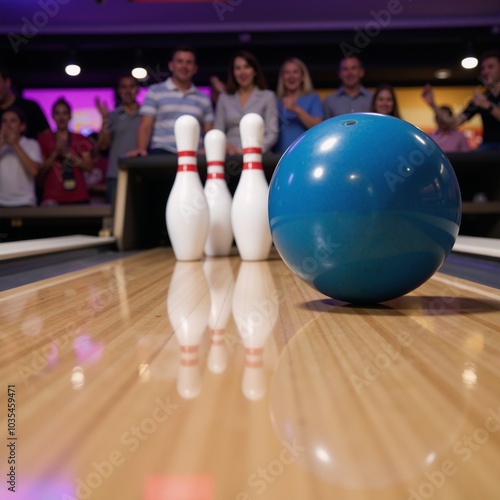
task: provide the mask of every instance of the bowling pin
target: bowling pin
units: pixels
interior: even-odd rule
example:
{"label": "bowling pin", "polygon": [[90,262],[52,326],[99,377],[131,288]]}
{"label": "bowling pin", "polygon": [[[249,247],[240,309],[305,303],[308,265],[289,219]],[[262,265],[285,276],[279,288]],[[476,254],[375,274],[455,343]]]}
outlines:
{"label": "bowling pin", "polygon": [[174,333],[179,345],[180,357],[180,364],[177,379],[177,390],[180,396],[186,399],[196,398],[201,393],[202,377],[199,359],[199,347],[206,329],[210,307],[210,295],[201,262],[176,262],[169,288],[167,300],[167,311]]}
{"label": "bowling pin", "polygon": [[264,260],[268,258],[272,243],[268,217],[268,185],[262,165],[262,147],[264,132],[264,122],[261,116],[255,113],[250,113],[243,116],[240,122],[240,132],[243,150],[243,168],[238,185],[235,192],[232,205],[231,218],[234,236],[241,259],[248,261]]}
{"label": "bowling pin", "polygon": [[242,381],[242,393],[250,400],[259,400],[265,395],[267,386],[267,375],[264,366],[264,349],[267,348],[268,340],[276,324],[279,313],[279,297],[267,262],[242,262],[239,269],[234,289],[233,300],[233,315],[240,337],[245,348],[245,363]]}
{"label": "bowling pin", "polygon": [[204,251],[207,256],[226,256],[230,253],[233,241],[233,235],[231,223],[231,210],[232,198],[227,185],[224,172],[226,148],[226,138],[224,133],[216,129],[212,129],[205,135],[204,142],[207,164],[207,177],[204,190],[209,208],[209,229]]}
{"label": "bowling pin", "polygon": [[234,284],[234,278],[230,260],[226,259],[206,259],[203,263],[203,270],[210,290],[211,304],[208,322],[208,326],[211,334],[211,342],[207,359],[207,367],[213,373],[220,373],[224,372],[227,366],[227,348],[225,344],[225,329],[231,315],[232,309],[232,299]]}
{"label": "bowling pin", "polygon": [[197,151],[199,140],[200,128],[198,120],[190,115],[184,115],[175,120],[174,131],[177,149],[178,165],[175,180],[168,198],[166,209],[166,223],[169,236],[176,259],[183,261],[199,260],[203,255],[203,251],[209,228],[209,215],[207,202],[197,168]]}

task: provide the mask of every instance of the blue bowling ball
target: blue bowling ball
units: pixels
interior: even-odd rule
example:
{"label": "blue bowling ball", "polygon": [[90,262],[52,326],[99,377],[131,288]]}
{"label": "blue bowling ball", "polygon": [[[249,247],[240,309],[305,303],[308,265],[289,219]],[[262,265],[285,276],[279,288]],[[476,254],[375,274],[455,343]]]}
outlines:
{"label": "blue bowling ball", "polygon": [[458,234],[461,217],[461,197],[458,182],[450,162],[435,142],[419,129],[403,120],[373,113],[355,113],[329,119],[310,129],[295,141],[282,156],[272,177],[269,189],[269,221],[275,247],[288,267],[301,278],[320,292],[330,297],[352,303],[378,303],[402,296],[422,285],[439,269],[451,251]]}

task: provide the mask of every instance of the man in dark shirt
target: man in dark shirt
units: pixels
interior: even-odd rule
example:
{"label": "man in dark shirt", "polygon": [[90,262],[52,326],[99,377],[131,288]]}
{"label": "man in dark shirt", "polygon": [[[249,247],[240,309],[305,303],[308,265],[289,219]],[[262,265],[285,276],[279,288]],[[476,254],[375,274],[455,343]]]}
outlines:
{"label": "man in dark shirt", "polygon": [[26,118],[26,122],[27,128],[24,134],[27,138],[37,139],[39,134],[50,128],[47,120],[40,107],[36,102],[19,97],[14,94],[11,87],[11,77],[9,71],[4,66],[0,65],[0,120],[4,111],[12,106],[22,110]]}
{"label": "man in dark shirt", "polygon": [[[484,53],[481,58],[480,71],[480,79],[486,90],[483,92],[476,91],[473,97],[467,106],[460,114],[453,118],[450,124],[453,128],[457,127],[474,116],[475,114],[480,113],[483,124],[483,140],[478,150],[483,151],[500,150],[500,51],[494,50]],[[424,99],[434,111],[437,117],[443,120],[447,120],[439,106],[435,103],[431,85],[426,85],[422,95]]]}

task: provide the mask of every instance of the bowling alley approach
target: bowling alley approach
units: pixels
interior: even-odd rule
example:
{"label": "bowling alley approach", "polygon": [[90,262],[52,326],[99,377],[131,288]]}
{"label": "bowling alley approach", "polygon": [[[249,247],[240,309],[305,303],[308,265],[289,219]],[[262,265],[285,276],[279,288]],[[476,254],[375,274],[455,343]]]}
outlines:
{"label": "bowling alley approach", "polygon": [[[147,249],[105,250],[114,237],[106,237],[98,252],[91,239],[55,253],[27,252],[18,258],[4,254],[1,269],[8,281],[0,295],[3,352],[0,373],[6,384],[6,487],[24,499],[209,499],[344,498],[349,499],[496,498],[500,460],[500,410],[497,387],[499,379],[500,264],[497,240],[458,236],[461,208],[459,186],[452,168],[440,149],[399,119],[355,113],[348,118],[331,119],[303,135],[278,162],[268,191],[261,154],[263,122],[258,115],[245,115],[240,128],[244,143],[243,170],[234,198],[219,186],[209,187],[226,163],[224,133],[206,135],[207,181],[203,189],[197,162],[198,121],[184,115],[176,121],[177,166],[163,221],[173,244]],[[372,127],[401,144],[397,155],[388,151],[379,170],[365,157],[358,165],[348,151],[367,136],[378,142]],[[422,160],[397,188],[383,175],[409,154]],[[36,247],[33,242],[17,242],[17,247]],[[239,189],[242,206],[234,211]],[[118,207],[125,202],[119,186]],[[391,234],[391,225],[402,229]]]}
{"label": "bowling alley approach", "polygon": [[0,500],[500,500],[500,13],[495,3],[457,0],[453,7],[426,0],[415,2],[357,3],[236,1],[100,0],[83,4],[52,0],[7,1],[0,17],[0,160],[0,475]]}

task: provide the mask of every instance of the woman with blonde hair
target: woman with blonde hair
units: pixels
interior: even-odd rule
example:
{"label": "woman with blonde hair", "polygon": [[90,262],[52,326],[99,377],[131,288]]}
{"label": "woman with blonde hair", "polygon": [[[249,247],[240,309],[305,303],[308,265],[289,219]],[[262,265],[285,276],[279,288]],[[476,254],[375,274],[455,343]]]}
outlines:
{"label": "woman with blonde hair", "polygon": [[315,92],[309,72],[304,62],[297,58],[293,57],[285,60],[280,68],[277,88],[278,108],[280,120],[280,126],[278,140],[273,152],[282,154],[296,139],[306,131],[323,120],[324,116],[323,109],[320,98]]}

